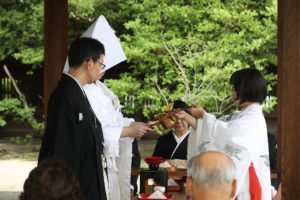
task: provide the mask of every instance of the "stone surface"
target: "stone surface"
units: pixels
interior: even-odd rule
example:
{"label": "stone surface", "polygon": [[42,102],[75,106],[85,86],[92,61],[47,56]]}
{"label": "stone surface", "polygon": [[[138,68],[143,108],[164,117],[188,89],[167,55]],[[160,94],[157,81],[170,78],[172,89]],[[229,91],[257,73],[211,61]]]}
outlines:
{"label": "stone surface", "polygon": [[26,179],[27,178],[30,171],[36,166],[37,162],[35,161],[30,161],[18,160],[12,159],[14,160],[0,160],[0,178],[1,176],[0,183],[0,200],[11,200],[18,199],[18,197],[20,193],[23,189],[23,184]]}

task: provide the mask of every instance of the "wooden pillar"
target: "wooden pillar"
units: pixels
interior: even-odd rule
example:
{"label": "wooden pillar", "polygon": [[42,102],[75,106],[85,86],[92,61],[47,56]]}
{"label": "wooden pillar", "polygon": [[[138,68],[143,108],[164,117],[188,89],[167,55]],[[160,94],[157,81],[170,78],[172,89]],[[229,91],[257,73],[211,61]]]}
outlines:
{"label": "wooden pillar", "polygon": [[67,53],[68,44],[67,40],[68,36],[68,32],[67,28],[68,22],[68,0],[44,0],[44,47],[45,45],[44,52],[44,106],[45,116],[47,115],[47,111],[48,99],[56,85],[61,76],[63,67],[66,59]]}
{"label": "wooden pillar", "polygon": [[278,0],[278,79],[278,86],[277,90],[278,98],[278,144],[279,152],[278,156],[279,162],[280,176],[283,188],[282,195],[283,195],[282,199],[286,200],[295,199],[300,199],[299,180],[300,182],[300,25],[299,21],[300,17],[300,0]]}

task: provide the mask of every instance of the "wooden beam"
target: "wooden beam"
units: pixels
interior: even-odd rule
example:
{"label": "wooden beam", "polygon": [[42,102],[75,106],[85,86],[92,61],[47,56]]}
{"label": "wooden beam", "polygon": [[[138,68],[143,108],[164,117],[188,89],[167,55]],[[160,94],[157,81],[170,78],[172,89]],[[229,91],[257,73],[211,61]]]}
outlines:
{"label": "wooden beam", "polygon": [[300,110],[300,25],[299,21],[300,17],[300,0],[279,0],[278,5],[278,85],[277,91],[278,97],[278,150],[279,172],[282,185],[282,199],[300,199],[300,190],[298,189],[300,177],[300,122],[299,118]]}
{"label": "wooden beam", "polygon": [[68,28],[67,30],[68,22],[68,0],[44,0],[44,37],[44,92],[44,108],[45,116],[47,115],[47,111],[48,99],[56,85],[61,76],[63,67],[67,56],[68,42]]}

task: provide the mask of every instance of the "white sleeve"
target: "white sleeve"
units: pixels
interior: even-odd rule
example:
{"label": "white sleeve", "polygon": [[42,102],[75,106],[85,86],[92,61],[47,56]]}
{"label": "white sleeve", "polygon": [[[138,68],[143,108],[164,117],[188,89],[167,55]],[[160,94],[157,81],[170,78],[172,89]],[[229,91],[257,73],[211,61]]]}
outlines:
{"label": "white sleeve", "polygon": [[197,120],[197,124],[196,129],[194,129],[192,128],[190,133],[189,136],[188,141],[187,158],[188,160],[192,157],[198,154],[199,153],[198,149],[199,143],[200,145],[201,137],[200,137],[203,121],[201,118]]}
{"label": "white sleeve", "polygon": [[238,185],[237,190],[240,195],[249,195],[245,192],[240,191],[248,191],[248,167],[252,161],[255,166],[262,188],[267,188],[263,186],[268,184],[265,177],[270,175],[264,162],[263,156],[268,153],[266,136],[267,138],[266,126],[264,118],[262,114],[259,110],[257,111],[248,110],[240,115],[226,122],[217,119],[214,115],[207,113],[204,114],[203,118],[203,122],[201,130],[200,141],[198,144],[198,151],[201,152],[211,150],[222,151],[231,157],[236,165],[237,171],[236,177],[238,181]]}

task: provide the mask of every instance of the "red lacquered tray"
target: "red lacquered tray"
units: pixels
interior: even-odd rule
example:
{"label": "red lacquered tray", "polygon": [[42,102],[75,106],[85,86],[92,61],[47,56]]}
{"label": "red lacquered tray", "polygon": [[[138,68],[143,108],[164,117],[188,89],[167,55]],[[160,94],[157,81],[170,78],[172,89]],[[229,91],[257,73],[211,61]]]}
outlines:
{"label": "red lacquered tray", "polygon": [[178,185],[174,186],[168,186],[168,192],[171,192],[169,191],[174,192],[182,192],[184,188],[183,182],[180,180],[175,180]]}
{"label": "red lacquered tray", "polygon": [[[139,193],[138,200],[147,200],[148,199],[148,195],[149,196],[152,194],[141,193],[140,195]],[[167,199],[168,200],[172,200],[172,194],[164,194]],[[150,199],[153,200],[162,200],[160,199]]]}
{"label": "red lacquered tray", "polygon": [[152,165],[158,165],[164,162],[165,162],[165,158],[164,160],[163,157],[157,156],[149,156],[151,157],[147,157],[144,159],[147,164]]}

